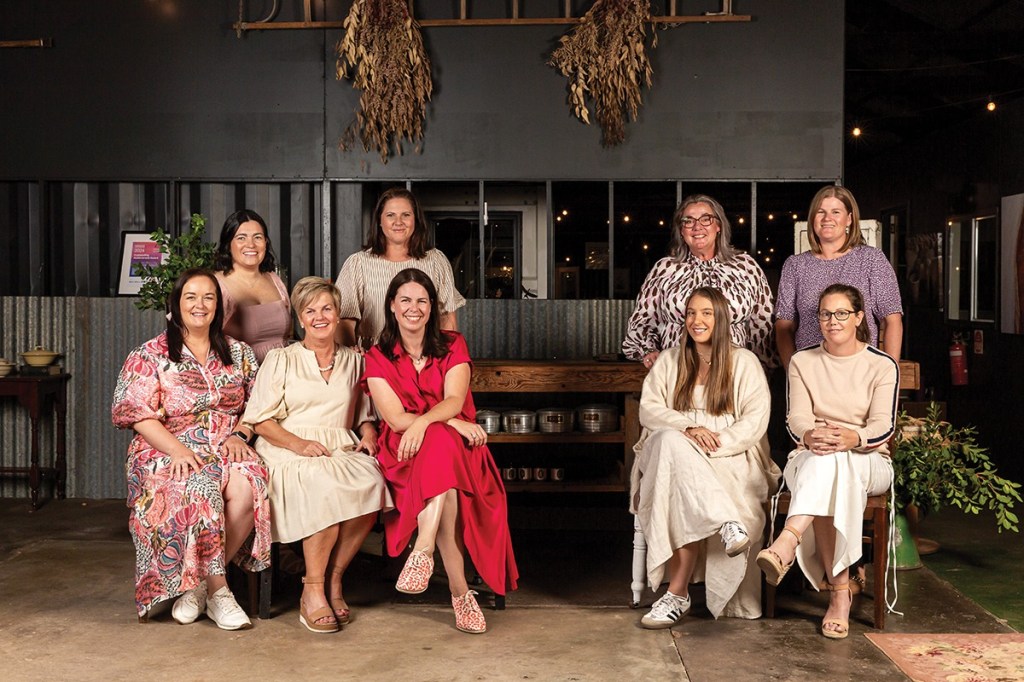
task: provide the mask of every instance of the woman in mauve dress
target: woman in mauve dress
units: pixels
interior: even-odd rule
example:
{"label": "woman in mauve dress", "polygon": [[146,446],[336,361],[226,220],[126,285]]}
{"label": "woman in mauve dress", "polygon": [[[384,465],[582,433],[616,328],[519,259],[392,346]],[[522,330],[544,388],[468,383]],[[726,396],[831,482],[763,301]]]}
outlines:
{"label": "woman in mauve dress", "polygon": [[222,290],[224,305],[224,332],[252,346],[258,362],[262,363],[269,349],[284,347],[291,338],[291,314],[287,289],[275,271],[276,261],[266,224],[260,215],[248,209],[242,209],[228,216],[222,228],[216,258],[217,279]]}
{"label": "woman in mauve dress", "polygon": [[396,511],[385,516],[387,543],[390,556],[400,555],[418,530],[414,545],[395,587],[401,592],[415,594],[426,590],[433,568],[435,543],[440,552],[448,577],[457,629],[471,633],[485,633],[486,622],[465,577],[461,544],[465,545],[480,576],[498,596],[516,587],[518,576],[507,521],[507,501],[499,472],[486,445],[487,435],[475,421],[475,408],[470,391],[471,361],[464,338],[456,332],[440,330],[437,293],[431,279],[419,269],[405,269],[395,276],[388,287],[385,306],[386,323],[379,342],[366,353],[365,383],[383,420],[377,457],[394,496]]}

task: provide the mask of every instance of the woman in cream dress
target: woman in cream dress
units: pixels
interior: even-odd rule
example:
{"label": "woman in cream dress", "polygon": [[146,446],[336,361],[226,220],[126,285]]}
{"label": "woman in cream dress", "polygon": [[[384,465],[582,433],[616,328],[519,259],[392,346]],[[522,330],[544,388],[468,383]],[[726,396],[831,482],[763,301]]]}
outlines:
{"label": "woman in cream dress", "polygon": [[666,628],[678,622],[690,608],[688,584],[704,579],[707,606],[713,616],[756,618],[761,615],[759,574],[754,563],[746,560],[750,537],[758,537],[764,524],[763,502],[776,485],[781,474],[770,458],[766,435],[770,406],[769,389],[759,360],[751,351],[731,345],[729,303],[716,288],[696,288],[685,304],[686,319],[680,346],[660,353],[644,383],[639,415],[643,430],[631,479],[632,512],[638,516],[647,542],[647,576],[651,588],[657,590],[667,573],[669,588],[640,623],[649,629]]}
{"label": "woman in cream dress", "polygon": [[391,508],[390,497],[375,458],[377,433],[371,408],[357,385],[363,368],[362,356],[356,351],[338,346],[334,340],[338,325],[339,293],[330,281],[315,277],[301,279],[292,292],[292,305],[305,332],[303,342],[269,352],[257,376],[244,418],[260,437],[255,447],[269,469],[272,534],[274,542],[302,541],[306,567],[299,619],[312,632],[335,632],[350,619],[350,611],[342,595],[342,575],[372,527],[379,510]]}

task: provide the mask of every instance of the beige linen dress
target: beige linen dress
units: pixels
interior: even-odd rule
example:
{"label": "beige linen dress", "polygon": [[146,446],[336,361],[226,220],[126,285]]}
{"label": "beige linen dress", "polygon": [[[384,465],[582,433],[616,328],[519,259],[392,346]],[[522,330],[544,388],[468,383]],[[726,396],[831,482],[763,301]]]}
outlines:
{"label": "beige linen dress", "polygon": [[[752,548],[758,546],[765,520],[762,504],[776,488],[781,472],[771,459],[766,434],[770,408],[769,390],[760,362],[752,352],[736,347],[732,348],[734,414],[712,415],[703,410],[703,387],[695,387],[694,402],[699,407],[682,413],[674,409],[672,396],[678,374],[679,347],[661,352],[644,383],[640,407],[640,419],[643,429],[631,478],[631,511],[639,517],[647,544],[647,574],[650,587],[656,591],[663,580],[666,566],[674,550],[692,542],[705,540],[691,582],[705,581],[707,607],[714,617],[758,618],[761,614],[760,574],[755,562],[748,560],[749,551],[729,559],[717,531],[726,521],[738,521],[750,536]],[[720,434],[721,448],[709,456],[681,432],[690,426],[703,426]]]}
{"label": "beige linen dress", "polygon": [[243,420],[249,426],[271,418],[296,436],[319,442],[331,450],[330,457],[306,457],[259,438],[255,446],[269,471],[269,487],[272,539],[277,542],[290,542],[303,539],[331,525],[392,506],[391,498],[375,457],[355,450],[360,439],[352,428],[374,417],[367,397],[359,390],[358,383],[363,367],[362,355],[352,349],[340,347],[335,357],[335,369],[326,383],[319,372],[315,354],[298,342],[285,348],[271,350],[260,368]]}

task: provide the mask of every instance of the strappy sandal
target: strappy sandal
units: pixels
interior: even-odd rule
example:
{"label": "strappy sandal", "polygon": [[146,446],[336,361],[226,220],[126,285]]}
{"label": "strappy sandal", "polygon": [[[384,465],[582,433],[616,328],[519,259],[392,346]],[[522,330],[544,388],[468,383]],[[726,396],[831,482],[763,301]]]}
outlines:
{"label": "strappy sandal", "polygon": [[[339,625],[348,625],[351,621],[351,611],[343,597],[333,597],[328,599],[329,604],[333,610],[336,620]],[[332,575],[336,574],[343,575],[344,569],[335,568],[331,569]]]}
{"label": "strappy sandal", "polygon": [[[865,591],[866,587],[866,581],[864,577],[859,575],[852,575],[850,578],[850,583],[849,585],[851,594],[855,596]],[[825,591],[829,590],[829,584],[827,579],[823,579],[818,585],[818,591]]]}
{"label": "strappy sandal", "polygon": [[[787,563],[783,563],[781,557],[774,551],[769,548],[760,551],[757,556],[756,561],[759,568],[764,572],[766,581],[770,585],[774,586],[778,585],[795,562],[795,558]],[[796,546],[799,546],[802,536],[797,530],[787,524],[783,530],[791,533],[797,539]]]}
{"label": "strappy sandal", "polygon": [[[843,639],[849,636],[849,619],[844,620],[835,618],[830,618],[823,620],[821,627],[821,632],[826,638],[835,639]],[[852,610],[853,595],[848,582],[842,584],[834,585],[829,583],[825,590],[831,592],[838,592],[845,591],[849,593],[850,604]],[[827,625],[835,625],[839,629],[833,630],[825,629]]]}
{"label": "strappy sandal", "polygon": [[[318,623],[317,621],[327,618],[337,618],[330,607],[321,607],[311,612],[307,612],[305,606],[300,596],[300,606],[299,619],[300,623],[310,631],[317,634],[331,633],[339,631],[340,628],[337,622]],[[303,584],[324,584],[324,576],[311,578],[303,576],[302,580]]]}

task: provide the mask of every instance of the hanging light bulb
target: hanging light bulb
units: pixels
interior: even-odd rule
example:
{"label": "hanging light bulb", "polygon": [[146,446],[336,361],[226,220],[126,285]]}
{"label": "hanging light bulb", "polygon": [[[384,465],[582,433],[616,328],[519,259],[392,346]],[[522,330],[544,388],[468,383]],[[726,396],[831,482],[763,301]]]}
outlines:
{"label": "hanging light bulb", "polygon": [[989,99],[987,103],[986,108],[989,112],[995,111],[996,107],[996,103],[994,101],[990,96]]}
{"label": "hanging light bulb", "polygon": [[856,138],[861,136],[862,132],[861,128],[855,126],[852,130],[851,132],[852,136]]}

